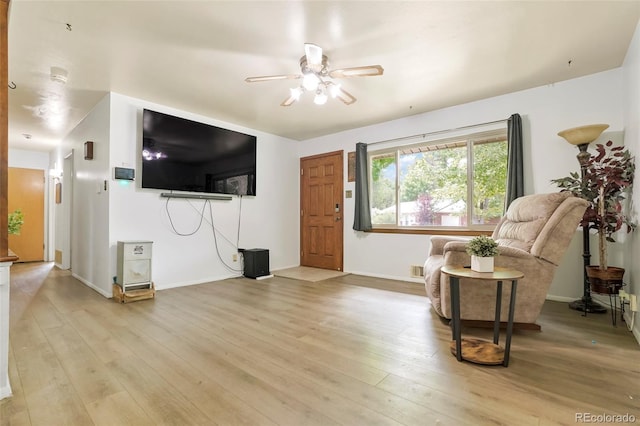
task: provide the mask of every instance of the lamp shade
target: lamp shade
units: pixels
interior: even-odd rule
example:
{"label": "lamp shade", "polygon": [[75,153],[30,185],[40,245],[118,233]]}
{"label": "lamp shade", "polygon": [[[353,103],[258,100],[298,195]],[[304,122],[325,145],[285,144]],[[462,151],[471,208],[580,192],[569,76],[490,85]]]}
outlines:
{"label": "lamp shade", "polygon": [[564,138],[570,143],[574,145],[579,145],[591,143],[601,135],[603,131],[610,126],[607,124],[595,124],[591,125],[587,125],[568,129],[559,132],[558,135]]}

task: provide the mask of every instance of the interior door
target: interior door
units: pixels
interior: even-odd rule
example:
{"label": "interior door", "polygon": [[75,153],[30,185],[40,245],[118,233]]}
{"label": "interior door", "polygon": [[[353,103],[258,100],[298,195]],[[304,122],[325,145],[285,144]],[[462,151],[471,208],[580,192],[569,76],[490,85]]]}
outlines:
{"label": "interior door", "polygon": [[301,265],[343,271],[343,171],[344,167],[342,150],[301,159]]}
{"label": "interior door", "polygon": [[45,181],[44,170],[34,169],[16,168],[10,167],[8,171],[8,211],[12,212],[19,208],[24,216],[24,222],[20,235],[9,235],[9,247],[19,258],[19,262],[44,261],[44,197]]}

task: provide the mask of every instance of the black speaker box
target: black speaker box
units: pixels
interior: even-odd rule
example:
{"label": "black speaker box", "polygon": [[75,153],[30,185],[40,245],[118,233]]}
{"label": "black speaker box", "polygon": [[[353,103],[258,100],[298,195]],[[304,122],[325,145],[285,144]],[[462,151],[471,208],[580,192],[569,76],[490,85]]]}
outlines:
{"label": "black speaker box", "polygon": [[247,249],[243,251],[244,263],[244,276],[250,278],[258,278],[264,276],[270,275],[269,266],[269,251],[266,249]]}

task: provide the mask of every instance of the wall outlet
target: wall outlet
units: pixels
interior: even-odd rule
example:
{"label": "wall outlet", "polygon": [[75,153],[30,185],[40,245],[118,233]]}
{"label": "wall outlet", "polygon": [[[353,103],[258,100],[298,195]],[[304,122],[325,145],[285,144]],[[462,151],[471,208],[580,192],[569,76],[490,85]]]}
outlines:
{"label": "wall outlet", "polygon": [[233,262],[237,262],[238,260],[238,254],[236,253],[237,254],[233,254],[232,257]]}
{"label": "wall outlet", "polygon": [[621,289],[620,291],[619,289],[619,297],[621,301],[629,301],[629,294],[625,291]]}
{"label": "wall outlet", "polygon": [[629,295],[630,305],[630,310],[633,312],[638,312],[637,297],[635,294],[631,294]]}

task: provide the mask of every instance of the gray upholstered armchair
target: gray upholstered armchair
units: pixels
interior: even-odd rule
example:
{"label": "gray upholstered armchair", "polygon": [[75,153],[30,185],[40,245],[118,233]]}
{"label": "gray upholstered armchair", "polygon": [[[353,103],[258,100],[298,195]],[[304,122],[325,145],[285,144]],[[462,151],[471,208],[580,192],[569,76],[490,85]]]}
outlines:
{"label": "gray upholstered armchair", "polygon": [[[506,214],[497,225],[492,236],[498,242],[500,254],[495,258],[495,265],[515,269],[524,273],[524,278],[518,282],[514,322],[533,324],[537,320],[556,269],[576,230],[588,204],[585,200],[573,196],[567,192],[530,195],[519,198],[512,202]],[[440,272],[441,265],[470,265],[470,257],[465,251],[466,243],[464,238],[446,237],[432,237],[430,254],[424,265],[425,283],[427,294],[436,313],[445,318],[451,318],[449,285],[447,276]],[[460,283],[461,320],[493,321],[495,313],[495,283],[462,279]],[[510,286],[504,286],[501,319],[507,321],[510,292]]]}

